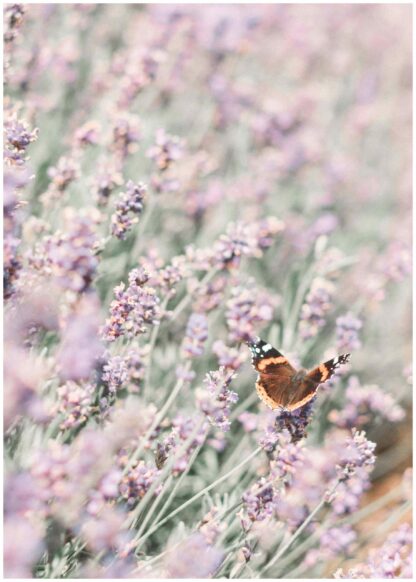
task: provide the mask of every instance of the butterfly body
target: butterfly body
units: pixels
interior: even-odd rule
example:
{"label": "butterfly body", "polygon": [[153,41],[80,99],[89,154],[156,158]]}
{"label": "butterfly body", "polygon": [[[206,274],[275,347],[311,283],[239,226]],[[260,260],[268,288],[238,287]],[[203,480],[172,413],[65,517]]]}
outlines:
{"label": "butterfly body", "polygon": [[315,396],[320,384],[329,379],[337,368],[348,361],[349,354],[339,356],[321,364],[310,371],[303,369],[296,370],[289,362],[286,357],[268,343],[257,338],[248,344],[252,353],[252,360],[253,366],[259,374],[256,384],[257,393],[267,406],[273,409],[282,408],[291,411],[295,410],[303,406]]}

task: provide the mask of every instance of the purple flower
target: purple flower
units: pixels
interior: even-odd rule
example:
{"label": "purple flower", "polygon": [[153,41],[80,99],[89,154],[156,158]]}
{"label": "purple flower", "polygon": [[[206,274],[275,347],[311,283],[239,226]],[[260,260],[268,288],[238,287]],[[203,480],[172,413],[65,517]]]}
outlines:
{"label": "purple flower", "polygon": [[346,315],[338,317],[336,320],[337,349],[343,352],[346,351],[353,351],[361,348],[361,342],[359,338],[359,331],[362,327],[362,321],[354,316],[352,313],[347,313]]}
{"label": "purple flower", "polygon": [[208,337],[208,324],[206,316],[204,314],[194,313],[189,318],[182,346],[182,352],[186,358],[191,358],[201,356],[204,351],[204,344]]}
{"label": "purple flower", "polygon": [[406,523],[401,525],[398,529],[390,534],[387,539],[381,547],[370,550],[368,557],[366,561],[350,569],[345,573],[341,568],[334,573],[334,578],[341,579],[347,578],[352,579],[364,578],[367,579],[375,578],[379,579],[402,578],[412,578],[412,550],[413,542],[412,529],[410,525]]}
{"label": "purple flower", "polygon": [[129,287],[122,283],[114,289],[115,299],[111,302],[110,309],[110,317],[106,321],[103,332],[104,338],[108,341],[113,341],[119,337],[124,336],[131,338],[146,332],[146,326],[159,324],[160,315],[159,300],[154,289],[144,285],[147,276],[143,269],[133,269],[129,275]]}
{"label": "purple flower", "polygon": [[373,466],[375,462],[374,449],[375,451],[376,444],[368,440],[367,439],[364,431],[358,431],[355,429],[352,430],[352,435],[346,439],[344,450],[342,452],[342,456],[336,468],[337,470],[337,476],[340,481],[346,480],[353,476],[358,468],[364,467],[368,468]]}
{"label": "purple flower", "polygon": [[92,294],[88,294],[81,297],[74,310],[66,319],[61,335],[61,341],[59,349],[57,353],[57,360],[59,375],[63,380],[72,380],[76,381],[90,378],[92,372],[97,366],[104,351],[103,346],[99,339],[98,334],[100,320],[99,311],[99,302],[97,297]]}
{"label": "purple flower", "polygon": [[48,169],[48,175],[52,181],[52,191],[54,194],[63,192],[69,185],[78,178],[80,174],[80,170],[78,162],[74,158],[64,156],[59,159],[57,165]]}
{"label": "purple flower", "polygon": [[[126,501],[129,507],[136,505],[139,500],[143,498],[160,474],[160,471],[156,468],[150,466],[143,461],[139,461],[134,467],[130,468],[126,474],[121,479],[119,487],[120,494]],[[155,495],[159,494],[161,490],[161,485],[155,489]]]}
{"label": "purple flower", "polygon": [[176,136],[168,135],[163,129],[159,129],[156,134],[156,142],[154,146],[149,149],[147,153],[148,157],[155,162],[159,171],[165,171],[176,161],[182,156],[183,150],[183,143],[181,139]]}
{"label": "purple flower", "polygon": [[137,144],[140,140],[141,137],[139,117],[128,114],[119,114],[114,123],[113,128],[112,150],[114,151],[117,158],[121,162],[130,154],[134,153],[137,149]]}
{"label": "purple flower", "polygon": [[242,352],[235,348],[226,346],[224,342],[218,339],[212,346],[212,350],[217,357],[218,358],[219,366],[222,366],[231,370],[238,371],[247,358],[246,352]]}
{"label": "purple flower", "polygon": [[[44,527],[36,520],[31,520],[17,516],[13,516],[6,519],[4,525],[4,573],[6,578],[32,578],[32,568],[40,557],[44,549]],[[24,552],[21,551],[24,546]]]}
{"label": "purple flower", "polygon": [[98,172],[92,183],[93,192],[99,206],[106,206],[110,196],[115,189],[123,184],[123,177],[116,167],[109,166],[111,167],[104,166],[98,170]]}
{"label": "purple flower", "polygon": [[298,471],[304,464],[304,451],[299,443],[293,443],[291,440],[291,436],[286,430],[279,434],[278,444],[270,464],[270,473],[272,477],[278,481],[285,483],[285,486],[289,486],[292,484],[294,477]]}
{"label": "purple flower", "polygon": [[262,521],[272,516],[276,513],[278,504],[279,496],[277,490],[273,487],[272,483],[268,482],[265,478],[261,478],[243,494],[242,498],[243,502],[243,509],[238,513],[244,530],[248,531],[254,522]]}
{"label": "purple flower", "polygon": [[172,420],[172,428],[169,434],[164,438],[162,442],[157,444],[156,457],[157,464],[163,466],[168,458],[174,455],[188,442],[186,449],[179,458],[175,459],[172,469],[172,474],[176,476],[182,473],[187,469],[189,460],[192,454],[196,448],[204,443],[207,431],[204,425],[196,430],[197,424],[197,420],[190,417],[186,417],[180,414]]}
{"label": "purple flower", "polygon": [[63,415],[64,419],[60,425],[61,430],[76,428],[86,422],[93,410],[93,404],[95,397],[95,387],[90,384],[79,385],[74,382],[69,381],[65,385],[61,386],[57,389],[58,401],[57,412]]}
{"label": "purple flower", "polygon": [[313,409],[315,398],[314,398],[305,405],[291,412],[283,410],[279,412],[276,418],[275,426],[279,430],[285,429],[290,433],[292,442],[297,442],[306,437],[306,431]]}
{"label": "purple flower", "polygon": [[231,342],[244,342],[251,339],[255,334],[258,324],[263,324],[272,320],[273,316],[274,308],[271,297],[266,292],[259,289],[255,284],[254,280],[250,279],[245,286],[240,285],[234,286],[231,290],[230,297],[226,305],[227,309],[225,314],[227,326],[229,330],[229,338]]}
{"label": "purple flower", "polygon": [[92,121],[88,121],[77,129],[75,133],[74,140],[76,145],[84,147],[91,145],[97,145],[99,140],[99,133],[101,128],[98,122]]}
{"label": "purple flower", "polygon": [[173,551],[168,551],[164,560],[164,565],[168,578],[208,578],[212,577],[223,561],[224,555],[223,551],[208,544],[203,534],[198,532],[193,534],[186,539]]}
{"label": "purple flower", "polygon": [[302,339],[306,340],[315,337],[326,322],[326,313],[330,310],[332,302],[332,296],[334,292],[334,285],[330,282],[321,278],[316,278],[312,283],[311,288],[301,309],[300,318],[299,329]]}
{"label": "purple flower", "polygon": [[128,371],[127,366],[125,361],[121,356],[115,356],[110,358],[107,363],[103,367],[103,372],[102,379],[108,386],[109,391],[112,393],[116,393],[127,382],[128,378]]}
{"label": "purple flower", "polygon": [[50,265],[51,270],[59,285],[65,289],[69,289],[78,292],[83,292],[89,288],[94,278],[98,264],[98,260],[94,253],[94,247],[97,240],[93,221],[87,217],[83,217],[76,213],[75,208],[67,211],[68,231],[64,234],[56,234],[45,239],[43,249],[46,265]]}
{"label": "purple flower", "polygon": [[231,424],[229,418],[231,410],[230,405],[238,401],[238,394],[229,390],[229,386],[235,375],[222,366],[218,371],[209,372],[204,381],[207,387],[197,389],[196,394],[196,402],[198,407],[205,415],[210,423],[225,432],[229,430]]}
{"label": "purple flower", "polygon": [[99,515],[85,520],[81,528],[81,535],[91,549],[98,553],[112,550],[119,551],[123,550],[131,539],[132,534],[124,529],[123,524],[126,520],[126,515],[119,511],[110,507],[105,507]]}
{"label": "purple flower", "polygon": [[238,222],[229,224],[227,228],[226,234],[221,235],[213,248],[213,256],[215,264],[220,268],[235,268],[239,267],[241,260],[244,256],[261,258],[264,249],[268,248],[271,245],[274,235],[283,230],[283,223],[274,217],[273,218],[251,223]]}
{"label": "purple flower", "polygon": [[357,537],[356,533],[351,526],[346,524],[338,527],[332,527],[324,531],[320,537],[318,548],[310,550],[306,555],[303,562],[306,567],[310,568],[322,562],[323,559],[330,560],[341,555],[351,556]]}
{"label": "purple flower", "polygon": [[16,115],[12,115],[10,118],[6,118],[4,126],[5,132],[5,145],[8,150],[12,152],[18,151],[20,153],[24,153],[29,145],[37,139],[38,131],[37,129],[30,131],[26,123],[23,121],[17,119]]}
{"label": "purple flower", "polygon": [[127,184],[127,190],[119,195],[119,199],[116,205],[116,211],[111,218],[111,234],[121,240],[125,240],[127,233],[131,230],[132,226],[138,222],[140,214],[142,213],[143,207],[143,202],[148,188],[141,182],[136,185],[130,180]]}
{"label": "purple flower", "polygon": [[345,392],[345,402],[340,410],[332,410],[327,417],[339,427],[346,428],[361,427],[370,423],[374,417],[386,420],[390,422],[400,422],[404,417],[405,413],[402,407],[396,403],[393,397],[375,385],[360,385],[358,378],[354,376],[349,379],[347,388]]}
{"label": "purple flower", "polygon": [[212,546],[215,543],[222,532],[226,528],[226,524],[220,520],[218,514],[219,510],[217,506],[213,506],[208,513],[204,515],[199,526],[199,531],[204,537],[207,543]]}

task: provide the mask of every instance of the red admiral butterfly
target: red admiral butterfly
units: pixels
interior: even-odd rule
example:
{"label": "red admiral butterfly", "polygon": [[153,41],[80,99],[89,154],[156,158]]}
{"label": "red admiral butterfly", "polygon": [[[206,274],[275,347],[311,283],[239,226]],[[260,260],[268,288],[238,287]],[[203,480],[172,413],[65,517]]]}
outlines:
{"label": "red admiral butterfly", "polygon": [[268,343],[258,338],[248,343],[252,354],[252,362],[255,369],[259,374],[256,384],[256,389],[259,396],[270,409],[283,408],[289,411],[294,411],[309,402],[315,395],[320,384],[328,380],[339,366],[348,362],[350,354],[345,354],[329,360],[309,371],[303,369],[297,370],[289,363],[286,357]]}

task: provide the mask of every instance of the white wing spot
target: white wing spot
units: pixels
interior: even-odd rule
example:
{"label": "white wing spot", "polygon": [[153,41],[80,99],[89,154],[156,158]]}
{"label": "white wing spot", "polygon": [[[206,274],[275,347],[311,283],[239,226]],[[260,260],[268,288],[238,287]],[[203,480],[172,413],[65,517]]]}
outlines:
{"label": "white wing spot", "polygon": [[263,351],[266,352],[271,350],[272,348],[273,347],[269,344],[265,344],[263,347]]}

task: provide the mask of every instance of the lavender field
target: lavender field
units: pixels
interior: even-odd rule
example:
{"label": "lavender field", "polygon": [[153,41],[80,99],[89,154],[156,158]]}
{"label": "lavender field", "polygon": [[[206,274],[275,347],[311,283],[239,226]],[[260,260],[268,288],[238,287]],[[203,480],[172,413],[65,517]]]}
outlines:
{"label": "lavender field", "polygon": [[[411,222],[412,10],[411,5],[283,5],[7,4],[4,9],[4,576],[8,578],[412,578]],[[308,402],[294,410],[270,408],[258,397],[249,343],[259,337],[279,350],[295,368],[311,369],[339,354],[352,355]]]}

